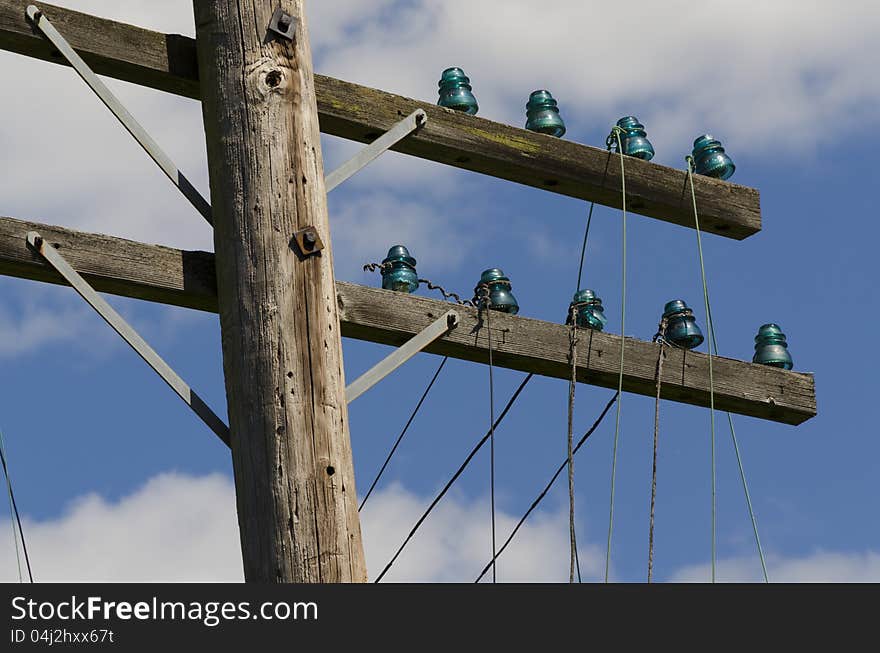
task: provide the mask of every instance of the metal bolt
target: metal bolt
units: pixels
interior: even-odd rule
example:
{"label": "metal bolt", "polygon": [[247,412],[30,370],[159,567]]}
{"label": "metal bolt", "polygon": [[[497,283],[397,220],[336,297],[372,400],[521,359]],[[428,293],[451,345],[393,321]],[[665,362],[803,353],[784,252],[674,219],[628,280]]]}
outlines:
{"label": "metal bolt", "polygon": [[309,231],[304,233],[302,237],[303,241],[304,247],[309,250],[313,249],[315,246],[317,241],[314,233]]}
{"label": "metal bolt", "polygon": [[278,25],[279,29],[285,32],[289,30],[291,23],[291,17],[286,15],[283,16],[278,19]]}

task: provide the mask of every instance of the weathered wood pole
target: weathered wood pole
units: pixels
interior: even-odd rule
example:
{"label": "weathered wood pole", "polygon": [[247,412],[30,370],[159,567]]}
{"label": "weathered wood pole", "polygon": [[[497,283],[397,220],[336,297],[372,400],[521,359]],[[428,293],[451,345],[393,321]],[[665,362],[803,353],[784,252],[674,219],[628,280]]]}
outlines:
{"label": "weathered wood pole", "polygon": [[[198,55],[214,217],[218,297],[239,524],[246,581],[253,582],[364,582],[366,574],[358,515],[345,397],[342,357],[313,71],[303,0],[284,0],[279,4],[295,21],[295,38],[289,41],[267,29],[279,0],[194,0]],[[313,226],[325,247],[308,256],[294,243],[294,232]]]}

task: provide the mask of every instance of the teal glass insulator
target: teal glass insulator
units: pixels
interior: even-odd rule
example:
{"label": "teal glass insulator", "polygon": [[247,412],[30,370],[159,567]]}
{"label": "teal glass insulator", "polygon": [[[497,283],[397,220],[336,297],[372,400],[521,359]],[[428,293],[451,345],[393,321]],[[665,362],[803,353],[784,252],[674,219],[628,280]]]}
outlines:
{"label": "teal glass insulator", "polygon": [[481,298],[486,297],[483,288],[488,288],[488,308],[515,315],[519,310],[519,306],[511,291],[511,284],[509,279],[500,268],[492,268],[484,271],[481,275],[480,281],[475,290],[475,295],[481,303],[487,300]]}
{"label": "teal glass insulator", "polygon": [[569,307],[569,324],[572,312],[575,312],[575,320],[578,327],[587,328],[598,331],[602,331],[607,321],[601,299],[591,289],[582,289],[574,294],[573,300]]}
{"label": "teal glass insulator", "polygon": [[617,121],[617,125],[626,132],[620,135],[623,154],[648,161],[652,159],[655,153],[653,146],[648,139],[644,126],[633,116],[626,116]]}
{"label": "teal glass insulator", "polygon": [[793,360],[788,350],[786,337],[777,324],[769,323],[761,326],[755,338],[755,353],[752,362],[791,370],[793,366]]}
{"label": "teal glass insulator", "polygon": [[525,128],[529,130],[557,137],[563,136],[566,130],[563,120],[560,115],[557,103],[548,90],[538,90],[531,93],[526,107],[527,113],[527,120]]}
{"label": "teal glass insulator", "polygon": [[706,134],[697,138],[694,142],[692,154],[694,161],[694,173],[725,180],[731,177],[735,170],[735,166],[720,142],[711,135]]}
{"label": "teal glass insulator", "polygon": [[387,257],[382,262],[382,288],[399,292],[412,293],[418,288],[419,284],[416,269],[416,259],[411,256],[407,248],[402,245],[395,245],[389,249]]}
{"label": "teal glass insulator", "polygon": [[692,349],[700,345],[704,340],[703,334],[696,322],[693,312],[683,300],[674,300],[666,303],[662,317],[666,320],[666,330],[663,336],[665,340],[678,347],[686,349]]}
{"label": "teal glass insulator", "polygon": [[472,87],[469,79],[461,68],[451,67],[443,71],[439,84],[439,94],[438,105],[472,115],[477,114],[479,107],[476,99],[472,92]]}

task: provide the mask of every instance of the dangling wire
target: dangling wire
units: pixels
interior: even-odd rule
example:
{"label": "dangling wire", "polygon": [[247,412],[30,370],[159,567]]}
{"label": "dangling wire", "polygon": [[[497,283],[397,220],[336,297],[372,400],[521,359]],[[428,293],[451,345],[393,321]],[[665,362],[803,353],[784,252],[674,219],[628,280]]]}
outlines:
{"label": "dangling wire", "polygon": [[[572,331],[570,335],[570,341],[571,345],[570,356],[572,363],[572,378],[569,390],[569,415],[567,439],[567,444],[569,456],[569,472],[570,526],[571,552],[579,583],[581,582],[581,573],[576,542],[576,528],[574,502],[574,476],[572,454],[572,426],[576,377],[576,350],[577,330],[576,315],[577,307],[574,306],[568,322],[572,325]],[[586,252],[595,202],[590,202],[579,261],[577,280],[575,288],[575,295],[580,291]],[[609,151],[612,147],[611,141],[607,139],[606,144]],[[570,583],[573,575],[570,571]]]}
{"label": "dangling wire", "polygon": [[588,213],[588,218],[586,224],[580,258],[577,281],[575,292],[579,292],[581,282],[586,250],[587,248],[588,240],[595,202],[591,202]]}
{"label": "dangling wire", "polygon": [[497,578],[496,567],[494,560],[496,556],[496,527],[495,504],[495,476],[494,397],[493,354],[491,324],[490,314],[491,310],[491,303],[488,285],[481,283],[476,290],[477,304],[480,311],[485,311],[488,346],[489,396],[490,419],[489,424],[490,446],[490,496],[491,518],[491,543],[493,559],[492,572],[492,583],[496,583]]}
{"label": "dangling wire", "polygon": [[655,508],[656,500],[657,468],[659,433],[659,415],[662,373],[663,363],[666,355],[665,348],[667,343],[665,337],[667,325],[667,317],[662,317],[655,341],[659,344],[658,359],[656,369],[656,386],[655,409],[653,440],[653,454],[650,511],[649,524],[649,544],[648,561],[647,582],[651,584],[653,577],[654,541]]}
{"label": "dangling wire", "polygon": [[[615,125],[608,140],[616,138],[618,152],[620,157],[622,200],[622,273],[621,316],[620,365],[618,384],[618,395],[622,393],[624,363],[625,337],[626,297],[626,270],[627,266],[626,225],[626,190],[624,164],[624,156],[620,134],[624,131],[620,127]],[[609,583],[611,550],[613,527],[616,468],[621,416],[622,398],[619,397],[617,403],[615,432],[613,446],[610,500],[608,537],[607,542],[605,572],[605,583]]]}
{"label": "dangling wire", "polygon": [[[23,582],[21,562],[21,553],[19,545],[17,528],[16,523],[14,507],[13,494],[11,482],[8,472],[4,474],[6,482],[7,496],[9,503],[9,513],[17,565],[19,583]],[[4,465],[4,470],[6,470],[5,461],[5,444],[3,441],[2,432],[0,432],[0,452]]]}
{"label": "dangling wire", "polygon": [[424,402],[437,379],[449,358],[445,356],[441,362],[406,423],[403,429],[392,447],[378,473],[372,482],[361,503],[358,509],[359,513],[363,508],[387,467],[401,442]]}
{"label": "dangling wire", "polygon": [[394,555],[374,582],[379,583],[393,565],[396,560],[435,507],[439,503],[455,482],[461,475],[482,447],[489,439],[491,434],[501,423],[525,387],[533,377],[534,373],[528,373],[511,397],[489,431],[485,435],[475,446],[419,519],[409,533]]}
{"label": "dangling wire", "polygon": [[714,396],[713,350],[718,351],[714,344],[713,325],[711,316],[700,228],[695,196],[693,177],[693,159],[689,154],[686,158],[688,166],[688,175],[693,203],[695,223],[705,307],[710,334],[708,362],[710,387],[710,421],[711,443],[711,480],[712,486],[711,531],[711,582],[716,583],[716,562],[717,558],[716,547],[717,518],[716,483],[716,470]]}
{"label": "dangling wire", "polygon": [[[15,538],[15,525],[17,523],[18,534],[21,540],[22,550],[24,555],[30,583],[34,582],[31,566],[24,533],[12,485],[10,473],[8,468],[5,447],[5,442],[3,438],[2,431],[0,431],[0,462],[2,466],[6,481],[7,491],[10,504],[11,512],[14,516],[15,522],[13,526],[13,534]],[[19,555],[18,543],[18,539],[15,540],[16,557],[19,567],[19,581],[22,582],[22,578]]]}
{"label": "dangling wire", "polygon": [[[692,156],[686,156],[692,198],[701,268],[701,274],[709,328],[710,340],[709,344],[710,382],[710,392],[714,389],[712,383],[712,355],[717,356],[717,341],[715,333],[708,288],[703,260],[699,222],[693,177],[694,172],[693,168],[694,162]],[[756,519],[751,500],[731,413],[727,411],[728,422],[735,453],[755,539],[765,583],[769,583],[769,578],[765,558],[760,540]],[[715,555],[714,551],[715,539],[715,471],[714,448],[714,412],[712,423],[713,431],[712,479],[713,485],[713,550],[712,563],[713,583],[715,575]],[[709,399],[714,410],[714,395]]]}
{"label": "dangling wire", "polygon": [[571,325],[569,330],[571,373],[569,387],[567,432],[567,455],[568,477],[569,505],[570,549],[570,583],[574,583],[575,569],[577,567],[579,583],[580,579],[579,561],[577,559],[577,547],[575,513],[575,501],[573,447],[573,425],[577,362],[577,309],[573,306],[570,316]]}
{"label": "dangling wire", "polygon": [[[496,554],[496,558],[500,556],[511,542],[521,527],[547,494],[555,482],[565,469],[568,463],[565,459],[560,465],[545,487],[531,505]],[[594,432],[598,428],[609,411],[620,395],[615,393],[594,423],[590,428],[581,438],[573,450],[573,454],[576,454]],[[474,582],[479,582],[485,575],[495,560],[490,560],[485,566],[480,574]]]}

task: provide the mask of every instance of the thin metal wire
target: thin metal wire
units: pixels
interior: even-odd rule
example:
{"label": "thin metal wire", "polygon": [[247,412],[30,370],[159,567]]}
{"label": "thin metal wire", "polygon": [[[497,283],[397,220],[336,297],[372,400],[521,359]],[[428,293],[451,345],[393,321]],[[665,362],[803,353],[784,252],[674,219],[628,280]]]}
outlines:
{"label": "thin metal wire", "polygon": [[448,357],[444,357],[441,362],[410,416],[405,425],[388,454],[384,462],[370,486],[363,499],[358,509],[359,513],[363,508],[391,460],[401,442],[415,418],[442,370],[448,360]]}
{"label": "thin metal wire", "polygon": [[465,470],[471,461],[490,437],[490,433],[499,426],[525,387],[533,377],[534,373],[528,373],[511,397],[490,430],[485,435],[476,445],[440,492],[431,503],[423,515],[418,520],[394,555],[374,582],[379,583],[386,574],[425,520]]}
{"label": "thin metal wire", "polygon": [[[759,535],[756,518],[751,499],[745,472],[731,413],[726,411],[731,437],[739,470],[748,509],[764,578],[764,583],[769,583],[769,577],[765,558]],[[717,339],[714,330],[714,321],[711,311],[711,301],[708,316],[709,327],[711,336],[711,341],[710,345],[714,348],[714,355],[717,356]]]}
{"label": "thin metal wire", "polygon": [[569,385],[567,435],[568,490],[569,494],[569,519],[570,541],[570,573],[569,582],[574,583],[575,566],[580,567],[577,558],[577,546],[575,516],[575,497],[573,455],[573,425],[577,362],[577,338],[576,309],[572,309],[570,332],[570,347],[571,373]]}
{"label": "thin metal wire", "polygon": [[764,554],[759,536],[757,523],[750,496],[740,452],[731,414],[727,412],[728,421],[743,487],[752,525],[765,583],[770,583]]}
{"label": "thin metal wire", "polygon": [[491,537],[493,561],[492,570],[492,583],[496,583],[497,577],[495,560],[496,546],[495,488],[495,444],[494,411],[494,389],[493,366],[493,353],[491,333],[489,300],[487,296],[484,303],[486,314],[486,323],[488,339],[488,354],[490,410],[490,480],[491,524]]}
{"label": "thin metal wire", "polygon": [[[15,516],[11,479],[4,464],[5,477],[6,483],[7,495],[9,503],[9,512],[15,550],[19,582],[23,582],[21,562],[21,553],[18,540],[18,535]],[[0,431],[0,453],[5,464],[5,443],[3,438],[2,431]]]}
{"label": "thin metal wire", "polygon": [[717,531],[717,508],[716,493],[717,489],[716,476],[716,452],[714,394],[713,350],[717,351],[714,341],[714,334],[705,269],[701,235],[693,179],[693,158],[689,155],[686,159],[688,166],[688,175],[693,203],[695,224],[701,273],[704,301],[710,335],[708,362],[710,387],[710,420],[711,442],[711,480],[712,484],[711,545],[711,582],[716,583],[716,573],[717,547],[716,543]]}
{"label": "thin metal wire", "polygon": [[19,512],[12,487],[12,483],[5,454],[5,447],[2,437],[2,433],[0,433],[0,462],[2,466],[7,483],[7,487],[12,507],[17,525],[29,577],[30,583],[34,582],[31,565]]}
{"label": "thin metal wire", "polygon": [[579,292],[582,278],[585,256],[593,213],[595,202],[591,202],[590,204],[586,226],[582,246],[578,271],[577,284],[575,289],[575,293]]}
{"label": "thin metal wire", "polygon": [[[626,294],[626,256],[627,252],[626,241],[626,192],[623,150],[620,135],[621,129],[615,125],[612,131],[617,140],[621,169],[622,203],[622,271],[620,365],[618,384],[618,394],[622,393],[625,340]],[[605,583],[609,583],[611,550],[613,527],[616,468],[620,428],[622,400],[617,400],[615,432],[613,446],[608,536],[607,541],[605,573]]]}
{"label": "thin metal wire", "polygon": [[[656,500],[657,468],[659,433],[659,416],[662,372],[663,362],[665,358],[665,339],[661,337],[657,340],[659,348],[656,370],[656,386],[655,409],[653,441],[653,456],[649,527],[649,544],[648,561],[647,582],[651,584],[653,577],[654,543],[655,509]],[[661,325],[661,333],[665,336],[665,317]]]}
{"label": "thin metal wire", "polygon": [[[534,501],[520,520],[496,554],[496,558],[501,555],[511,542],[521,527],[547,494],[555,482],[565,469],[569,461],[565,460],[560,465],[545,487]],[[573,450],[573,454],[576,454],[594,432],[598,428],[609,411],[620,395],[615,393],[594,423],[590,428],[581,438]],[[485,566],[480,574],[474,582],[479,582],[486,574],[494,561],[490,560]]]}

